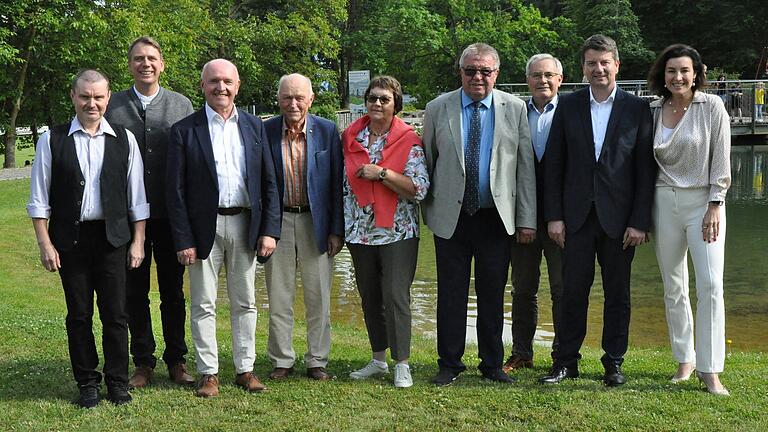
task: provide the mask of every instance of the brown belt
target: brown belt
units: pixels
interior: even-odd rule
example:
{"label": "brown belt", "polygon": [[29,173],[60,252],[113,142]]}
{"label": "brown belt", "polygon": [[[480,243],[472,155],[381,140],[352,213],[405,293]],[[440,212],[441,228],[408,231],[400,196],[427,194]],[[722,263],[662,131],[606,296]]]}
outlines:
{"label": "brown belt", "polygon": [[237,215],[243,212],[248,210],[248,208],[242,207],[232,207],[230,208],[218,208],[217,213],[220,215],[226,216],[230,216]]}
{"label": "brown belt", "polygon": [[284,206],[284,208],[283,208],[285,212],[294,213],[305,213],[310,212],[310,206],[308,205],[302,205],[298,206]]}

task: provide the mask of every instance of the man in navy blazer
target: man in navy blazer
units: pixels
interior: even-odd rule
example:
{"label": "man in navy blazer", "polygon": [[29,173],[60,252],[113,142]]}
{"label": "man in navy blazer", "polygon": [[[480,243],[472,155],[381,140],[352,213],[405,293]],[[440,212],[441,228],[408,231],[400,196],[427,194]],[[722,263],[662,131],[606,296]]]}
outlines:
{"label": "man in navy blazer", "polygon": [[555,383],[578,376],[577,362],[586,331],[589,292],[595,276],[595,255],[600,263],[605,300],[602,345],[603,351],[604,383],[609,386],[622,385],[626,380],[620,368],[627,348],[630,317],[630,276],[635,247],[645,242],[650,226],[656,168],[652,147],[652,118],[647,102],[618,88],[615,80],[620,64],[617,47],[610,37],[595,35],[586,40],[580,51],[584,75],[590,83],[589,87],[561,97],[553,122],[546,148],[544,190],[544,210],[550,236],[563,250],[563,292],[559,332],[559,345],[553,354],[554,362],[551,373],[541,379],[541,383]]}
{"label": "man in navy blazer", "polygon": [[291,74],[280,78],[277,96],[281,114],[266,121],[264,125],[274,158],[278,189],[283,209],[281,240],[265,269],[270,308],[268,351],[274,369],[270,374],[271,379],[284,379],[293,372],[295,353],[292,346],[292,337],[294,321],[293,308],[297,280],[296,273],[300,270],[303,289],[307,329],[307,350],[304,356],[307,377],[318,380],[328,380],[330,376],[326,370],[330,348],[330,294],[332,282],[333,256],[341,250],[344,225],[342,198],[342,150],[338,131],[335,123],[307,113],[314,99],[311,82],[306,76]]}
{"label": "man in navy blazer", "polygon": [[196,394],[203,397],[216,396],[219,390],[215,313],[219,269],[226,265],[227,291],[229,296],[236,384],[250,391],[260,391],[266,388],[252,372],[255,358],[255,327],[256,323],[255,288],[256,255],[267,257],[273,252],[280,234],[280,205],[271,153],[261,120],[236,108],[234,102],[240,83],[237,67],[227,60],[215,59],[204,65],[201,77],[201,86],[206,98],[205,107],[175,124],[172,129],[168,158],[166,187],[169,219],[179,262],[189,267],[191,306],[191,329],[196,351],[196,366],[200,376]]}

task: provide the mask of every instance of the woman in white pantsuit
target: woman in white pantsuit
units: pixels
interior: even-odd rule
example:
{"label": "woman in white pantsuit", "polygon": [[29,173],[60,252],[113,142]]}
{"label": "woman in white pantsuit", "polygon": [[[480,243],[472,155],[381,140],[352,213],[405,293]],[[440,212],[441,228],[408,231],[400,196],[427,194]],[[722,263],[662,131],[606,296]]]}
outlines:
{"label": "woman in white pantsuit", "polygon": [[[659,167],[653,214],[653,232],[656,253],[663,280],[666,313],[673,355],[680,365],[671,382],[687,381],[694,369],[711,394],[728,395],[728,390],[720,383],[719,374],[723,371],[725,355],[725,311],[723,297],[723,278],[726,223],[724,200],[730,184],[730,127],[727,113],[721,99],[700,91],[707,82],[699,53],[690,46],[677,44],[668,47],[660,54],[649,73],[648,82],[651,90],[662,97],[651,104],[654,115],[654,154]],[[692,257],[696,281],[696,319],[694,323],[689,297],[688,251]]]}

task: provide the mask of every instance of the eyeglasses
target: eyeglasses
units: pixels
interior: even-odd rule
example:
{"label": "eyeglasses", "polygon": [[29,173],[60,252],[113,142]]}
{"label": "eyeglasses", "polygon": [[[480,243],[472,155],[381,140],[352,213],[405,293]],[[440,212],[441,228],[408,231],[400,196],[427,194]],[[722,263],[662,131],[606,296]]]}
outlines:
{"label": "eyeglasses", "polygon": [[536,72],[529,75],[530,78],[539,79],[544,78],[548,80],[552,79],[560,75],[559,73],[547,72],[541,73],[543,72]]}
{"label": "eyeglasses", "polygon": [[378,101],[380,101],[381,105],[386,105],[393,99],[388,96],[384,95],[379,96],[375,95],[368,95],[367,99],[366,99],[368,103],[373,104],[374,104]]}
{"label": "eyeglasses", "polygon": [[491,76],[493,72],[497,71],[499,69],[488,69],[466,68],[462,67],[461,69],[466,77],[474,77],[478,72],[484,77],[489,77]]}

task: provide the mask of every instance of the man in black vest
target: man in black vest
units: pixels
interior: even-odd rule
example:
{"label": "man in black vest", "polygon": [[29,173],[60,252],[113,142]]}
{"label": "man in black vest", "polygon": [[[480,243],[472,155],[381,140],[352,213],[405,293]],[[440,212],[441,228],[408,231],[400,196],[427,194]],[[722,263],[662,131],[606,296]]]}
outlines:
{"label": "man in black vest", "polygon": [[130,336],[130,350],[136,368],[129,382],[130,388],[141,388],[150,383],[157,360],[154,354],[156,346],[153,333],[149,304],[150,270],[153,253],[156,265],[164,345],[163,359],[168,369],[171,380],[176,383],[190,385],[194,383],[194,378],[187,371],[184,357],[188,352],[185,340],[186,309],[183,288],[184,267],[177,261],[167,214],[165,198],[165,182],[166,158],[171,126],[194,111],[189,98],[159,86],[159,78],[165,67],[159,43],[150,37],[144,36],[133,41],[128,52],[128,66],[135,80],[132,88],[113,94],[104,117],[111,123],[125,127],[135,135],[144,162],[144,180],[147,198],[152,210],[152,214],[146,225],[145,254],[146,258],[141,266],[127,273],[127,308]]}
{"label": "man in black vest", "polygon": [[96,369],[99,361],[92,329],[93,299],[95,292],[103,329],[104,377],[108,391],[107,399],[117,405],[132,401],[128,390],[128,337],[125,306],[125,288],[126,268],[138,268],[143,260],[145,220],[150,216],[142,177],[143,165],[134,135],[122,127],[112,127],[103,117],[110,97],[109,80],[96,70],[84,70],[77,74],[72,83],[71,98],[77,115],[70,123],[54,127],[39,138],[32,173],[30,198],[26,209],[32,219],[43,266],[50,272],[59,271],[67,304],[66,326],[71,364],[81,394],[75,403],[84,408],[97,406],[101,375]]}

